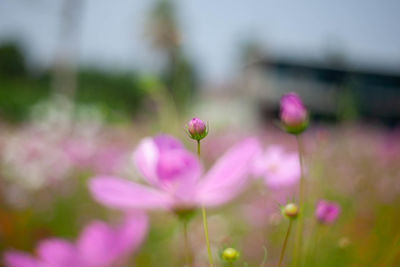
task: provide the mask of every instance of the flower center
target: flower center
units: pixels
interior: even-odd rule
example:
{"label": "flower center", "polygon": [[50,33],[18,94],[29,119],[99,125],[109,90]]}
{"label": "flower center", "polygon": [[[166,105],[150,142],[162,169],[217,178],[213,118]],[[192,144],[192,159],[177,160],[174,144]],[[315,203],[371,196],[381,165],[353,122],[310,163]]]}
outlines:
{"label": "flower center", "polygon": [[163,181],[171,181],[184,178],[191,172],[194,167],[193,164],[193,160],[191,156],[190,156],[182,150],[176,150],[172,151],[168,151],[160,154],[158,162],[157,169],[158,177]]}

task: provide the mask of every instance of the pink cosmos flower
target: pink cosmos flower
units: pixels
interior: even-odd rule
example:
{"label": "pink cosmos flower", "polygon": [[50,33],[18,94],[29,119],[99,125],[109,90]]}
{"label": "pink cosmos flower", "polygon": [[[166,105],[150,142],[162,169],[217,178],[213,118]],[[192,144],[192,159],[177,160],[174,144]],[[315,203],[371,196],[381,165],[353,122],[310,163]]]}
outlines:
{"label": "pink cosmos flower", "polygon": [[337,218],[340,212],[340,207],[339,205],[335,203],[322,200],[320,200],[317,204],[317,206],[315,211],[315,215],[317,219],[320,223],[327,224],[333,223]]}
{"label": "pink cosmos flower", "polygon": [[86,226],[75,244],[63,239],[52,238],[40,242],[36,249],[36,258],[27,253],[16,251],[9,251],[4,254],[4,262],[6,267],[103,267],[114,266],[125,256],[129,253],[137,249],[144,239],[147,231],[147,216],[141,212],[136,214],[127,216],[122,224],[115,228],[113,228],[101,221],[95,221]]}
{"label": "pink cosmos flower", "polygon": [[295,184],[300,178],[300,166],[298,157],[298,153],[289,153],[285,152],[281,146],[277,145],[271,145],[268,149],[255,160],[253,170],[254,175],[263,177],[266,185],[271,188],[276,189],[283,187],[289,186]]}
{"label": "pink cosmos flower", "polygon": [[112,176],[98,176],[91,180],[89,186],[92,194],[97,201],[109,207],[123,210],[138,209],[164,209],[176,211],[184,209],[191,209],[201,205],[208,206],[215,206],[223,204],[235,197],[244,187],[249,169],[248,167],[259,150],[258,141],[254,138],[247,138],[232,148],[201,178],[202,168],[197,156],[184,149],[181,143],[172,137],[165,135],[160,135],[153,138],[146,138],[140,142],[133,156],[136,167],[146,181],[148,185],[144,185]]}

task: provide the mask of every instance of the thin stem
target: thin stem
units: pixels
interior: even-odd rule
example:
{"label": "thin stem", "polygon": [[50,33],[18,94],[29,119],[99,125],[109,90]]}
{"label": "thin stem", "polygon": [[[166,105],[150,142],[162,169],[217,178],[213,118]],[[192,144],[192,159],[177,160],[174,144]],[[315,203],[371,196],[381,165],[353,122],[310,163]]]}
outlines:
{"label": "thin stem", "polygon": [[315,229],[314,234],[313,232],[312,242],[308,252],[308,255],[306,263],[309,263],[305,266],[310,266],[310,267],[315,265],[315,261],[317,257],[317,249],[319,245],[320,239],[322,234],[321,233],[321,225],[317,223]]}
{"label": "thin stem", "polygon": [[299,135],[296,135],[296,139],[298,146],[298,151],[300,167],[301,173],[299,189],[299,213],[296,226],[295,242],[294,247],[293,253],[292,266],[297,267],[299,264],[301,259],[300,257],[301,253],[302,235],[303,229],[304,207],[304,181],[303,158],[303,145],[301,139]]}
{"label": "thin stem", "polygon": [[[205,207],[202,207],[202,213],[204,230],[206,242],[208,255],[209,265],[211,267],[212,267],[212,258],[209,241],[208,234],[207,220],[206,216],[206,212]],[[200,140],[198,140],[197,143],[197,153],[200,160]]]}
{"label": "thin stem", "polygon": [[202,213],[204,229],[205,236],[207,248],[208,255],[209,265],[212,266],[212,259],[210,247],[209,242],[208,233],[207,222],[206,215],[206,211],[204,207],[202,207]]}
{"label": "thin stem", "polygon": [[263,246],[264,254],[263,260],[261,264],[260,263],[260,267],[264,267],[265,264],[267,260],[267,250],[265,246]]}
{"label": "thin stem", "polygon": [[200,140],[197,140],[197,153],[199,160],[200,158]]}
{"label": "thin stem", "polygon": [[291,231],[292,221],[294,220],[290,219],[289,222],[288,230],[287,230],[283,245],[280,256],[278,267],[280,267],[283,259],[287,244],[288,239]]}
{"label": "thin stem", "polygon": [[184,238],[186,253],[186,260],[189,267],[193,266],[192,265],[192,263],[191,250],[190,245],[188,237],[188,222],[186,221],[183,222]]}
{"label": "thin stem", "polygon": [[391,266],[390,264],[392,263],[395,258],[397,253],[399,252],[400,242],[400,232],[395,239],[393,243],[389,249],[389,253],[388,251],[386,258],[385,256],[384,258],[378,266]]}
{"label": "thin stem", "polygon": [[306,248],[306,253],[307,251],[305,258],[305,266],[310,266],[313,264],[313,260],[310,258],[314,256],[315,249],[316,249],[317,238],[319,229],[319,225],[315,222],[313,227],[312,228],[312,232],[310,237],[308,241],[305,246]]}

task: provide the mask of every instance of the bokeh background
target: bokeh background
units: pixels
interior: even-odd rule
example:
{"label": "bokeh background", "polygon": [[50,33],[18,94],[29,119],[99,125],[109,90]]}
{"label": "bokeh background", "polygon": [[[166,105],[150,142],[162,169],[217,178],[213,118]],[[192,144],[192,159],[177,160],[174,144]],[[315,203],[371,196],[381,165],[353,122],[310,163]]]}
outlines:
{"label": "bokeh background", "polygon": [[[86,184],[88,179],[98,173],[113,174],[136,180],[140,178],[130,162],[131,153],[141,138],[161,132],[176,135],[194,152],[195,145],[184,132],[186,122],[195,115],[209,122],[210,134],[204,141],[203,162],[208,167],[233,143],[248,135],[257,135],[266,147],[277,143],[289,151],[297,151],[295,140],[277,127],[280,98],[284,92],[295,91],[301,96],[311,115],[311,127],[304,135],[308,185],[308,191],[305,256],[313,258],[313,266],[400,266],[400,130],[399,126],[400,112],[400,2],[394,0],[310,1],[273,1],[115,0],[0,0],[0,252],[10,248],[32,251],[40,239],[55,236],[73,240],[86,223],[97,217],[111,222],[120,215],[95,203],[89,195]],[[264,187],[261,181],[255,180],[241,197],[230,205],[209,212],[210,235],[216,259],[223,246],[234,246],[242,252],[238,265],[259,266],[264,256],[263,245],[268,249],[266,266],[276,266],[287,222],[280,216],[278,204],[296,191],[292,187],[278,192]],[[181,228],[172,214],[152,213],[152,226],[146,242],[125,266],[182,266],[184,262]],[[312,245],[314,233],[313,209],[317,200],[322,198],[340,203],[342,212],[337,222],[324,231],[316,252]],[[199,266],[206,266],[206,257],[200,216],[191,223],[191,241]]]}

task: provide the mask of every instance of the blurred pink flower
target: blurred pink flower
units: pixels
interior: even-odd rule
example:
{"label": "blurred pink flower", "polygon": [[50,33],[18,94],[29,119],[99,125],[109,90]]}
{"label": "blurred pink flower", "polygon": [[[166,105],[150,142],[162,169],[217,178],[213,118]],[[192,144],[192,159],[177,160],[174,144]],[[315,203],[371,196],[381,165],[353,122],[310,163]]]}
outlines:
{"label": "blurred pink flower", "polygon": [[317,219],[320,223],[329,224],[334,222],[337,218],[340,212],[340,207],[339,205],[335,203],[322,200],[320,200],[317,204],[316,210],[315,211],[315,215]]}
{"label": "blurred pink flower", "polygon": [[178,210],[194,208],[201,205],[208,206],[215,206],[226,203],[237,195],[244,187],[249,171],[249,166],[259,150],[258,141],[254,138],[247,138],[232,148],[200,179],[202,171],[201,164],[196,156],[184,149],[181,143],[172,137],[164,135],[160,135],[153,138],[146,138],[140,142],[133,156],[135,165],[150,187],[112,176],[98,176],[90,181],[90,190],[97,201],[109,207],[123,210],[138,209],[157,209]]}
{"label": "blurred pink flower", "polygon": [[300,98],[296,93],[292,92],[283,95],[280,102],[280,115],[281,119],[286,125],[291,126],[297,126],[303,123],[307,118],[307,112]]}
{"label": "blurred pink flower", "polygon": [[106,174],[114,173],[118,171],[121,167],[128,153],[121,145],[111,144],[107,144],[103,143],[100,139],[90,141],[83,139],[72,138],[63,142],[61,147],[63,151],[73,164],[82,168],[91,169],[97,173]]}
{"label": "blurred pink flower", "polygon": [[75,166],[86,167],[90,165],[90,159],[95,153],[97,147],[92,140],[90,142],[87,140],[76,138],[71,138],[62,141],[60,145],[62,151],[70,160]]}
{"label": "blurred pink flower", "polygon": [[21,186],[27,189],[36,190],[42,187],[59,181],[67,177],[71,169],[71,162],[69,159],[57,145],[57,141],[44,134],[38,133],[32,130],[28,130],[17,132],[9,137],[6,144],[0,152],[0,159],[5,162],[5,167],[11,179]]}
{"label": "blurred pink flower", "polygon": [[254,175],[263,177],[266,185],[271,188],[276,189],[283,187],[290,186],[294,184],[299,180],[300,176],[300,166],[298,157],[298,153],[289,153],[285,152],[281,146],[277,145],[271,145],[267,150],[256,159],[254,163],[253,170]]}
{"label": "blurred pink flower", "polygon": [[86,226],[75,244],[66,240],[54,238],[45,240],[39,243],[36,249],[36,258],[27,253],[16,251],[7,251],[4,255],[4,262],[6,267],[102,267],[113,266],[129,253],[137,249],[144,239],[147,231],[147,216],[141,212],[136,214],[127,216],[122,224],[115,228],[113,228],[101,221],[95,221]]}
{"label": "blurred pink flower", "polygon": [[115,173],[122,168],[124,162],[129,160],[129,152],[122,148],[118,146],[113,146],[109,145],[98,148],[98,150],[91,160],[92,167],[96,173],[106,174]]}

